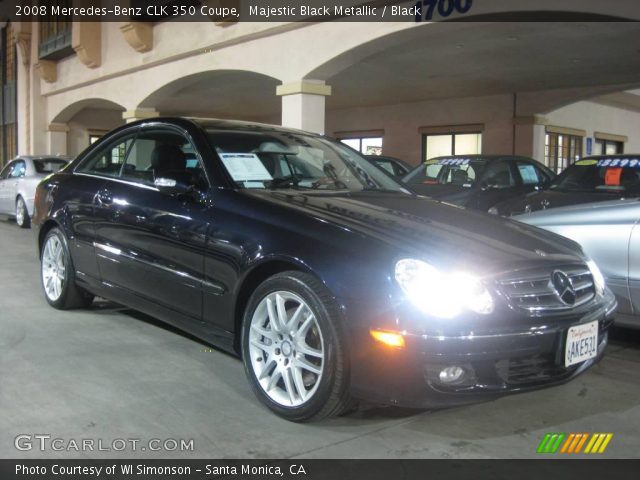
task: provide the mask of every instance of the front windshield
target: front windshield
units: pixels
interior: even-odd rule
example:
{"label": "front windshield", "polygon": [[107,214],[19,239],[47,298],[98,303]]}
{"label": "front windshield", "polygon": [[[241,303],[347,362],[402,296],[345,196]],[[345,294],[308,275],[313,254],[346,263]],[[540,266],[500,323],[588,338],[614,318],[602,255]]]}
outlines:
{"label": "front windshield", "polygon": [[279,188],[358,191],[371,190],[395,191],[408,193],[405,188],[351,149],[339,143],[324,138],[298,133],[273,130],[253,131],[235,131],[212,129],[206,129],[207,136],[212,146],[218,154],[224,166],[238,187],[252,189],[275,189]]}
{"label": "front windshield", "polygon": [[487,164],[487,160],[480,158],[461,158],[439,158],[428,160],[419,168],[410,173],[404,180],[409,185],[452,185],[467,188],[471,188],[481,176]]}
{"label": "front windshield", "polygon": [[566,169],[556,180],[550,188],[557,191],[619,193],[636,196],[640,194],[640,159],[634,158],[610,158],[606,159],[582,159]]}

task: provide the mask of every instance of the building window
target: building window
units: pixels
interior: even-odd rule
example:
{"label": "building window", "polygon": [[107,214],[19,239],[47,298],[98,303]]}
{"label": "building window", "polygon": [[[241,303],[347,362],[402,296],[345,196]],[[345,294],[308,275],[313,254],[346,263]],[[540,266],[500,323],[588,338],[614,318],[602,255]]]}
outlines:
{"label": "building window", "polygon": [[3,165],[16,156],[17,152],[17,72],[16,47],[11,24],[9,23],[1,30],[0,41],[0,101],[1,105],[0,118],[0,165]]}
{"label": "building window", "polygon": [[456,155],[467,155],[480,154],[482,149],[482,132],[471,132],[469,133],[449,133],[423,134],[423,148],[425,161],[436,157]]}
{"label": "building window", "polygon": [[358,137],[356,138],[342,138],[340,141],[345,144],[358,151],[366,155],[382,155],[382,149],[383,137]]}
{"label": "building window", "polygon": [[594,148],[593,155],[615,155],[624,153],[624,142],[620,141],[608,140],[600,139],[596,139],[594,143]]}
{"label": "building window", "polygon": [[581,136],[565,133],[553,132],[547,131],[545,138],[545,164],[552,170],[558,174],[582,157],[583,136]]}
{"label": "building window", "polygon": [[[54,16],[49,17],[45,17],[38,23],[39,33],[39,42],[38,49],[39,59],[57,60],[73,54],[74,52],[71,45],[72,27],[72,22],[68,20],[62,20]],[[67,8],[72,6],[72,0],[59,0],[56,5]]]}

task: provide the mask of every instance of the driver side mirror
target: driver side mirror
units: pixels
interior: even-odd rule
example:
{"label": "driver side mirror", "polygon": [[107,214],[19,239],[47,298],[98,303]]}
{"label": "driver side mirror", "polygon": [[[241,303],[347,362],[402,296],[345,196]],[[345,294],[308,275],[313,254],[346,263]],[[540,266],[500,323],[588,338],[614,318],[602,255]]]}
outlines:
{"label": "driver side mirror", "polygon": [[482,191],[487,191],[492,190],[497,188],[497,184],[488,180],[484,180],[481,184],[480,187]]}
{"label": "driver side mirror", "polygon": [[183,183],[171,178],[165,177],[159,177],[154,180],[154,184],[160,193],[170,196],[175,196],[187,194],[191,190],[189,186]]}

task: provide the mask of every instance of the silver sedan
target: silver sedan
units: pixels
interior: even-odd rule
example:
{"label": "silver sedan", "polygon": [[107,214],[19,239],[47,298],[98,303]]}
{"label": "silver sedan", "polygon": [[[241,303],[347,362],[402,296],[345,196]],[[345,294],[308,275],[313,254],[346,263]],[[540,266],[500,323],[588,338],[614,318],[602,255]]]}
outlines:
{"label": "silver sedan", "polygon": [[512,217],[516,220],[548,230],[572,239],[580,244],[584,250],[598,265],[606,278],[607,284],[616,295],[619,306],[615,323],[634,328],[640,328],[640,199],[631,199],[585,204],[550,209]]}
{"label": "silver sedan", "polygon": [[69,162],[69,158],[50,156],[19,156],[7,164],[0,172],[0,215],[15,216],[17,224],[23,228],[29,228],[31,218],[33,214],[33,204],[37,185],[44,177],[61,169]]}

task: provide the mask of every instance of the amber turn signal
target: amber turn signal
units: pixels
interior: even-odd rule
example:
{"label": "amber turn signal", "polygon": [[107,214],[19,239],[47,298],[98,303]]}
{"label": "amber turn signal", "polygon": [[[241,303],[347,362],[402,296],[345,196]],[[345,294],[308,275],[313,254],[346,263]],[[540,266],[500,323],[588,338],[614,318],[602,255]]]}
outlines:
{"label": "amber turn signal", "polygon": [[400,333],[387,331],[377,330],[370,330],[370,335],[376,340],[388,346],[399,348],[403,348],[405,345],[405,341],[404,336]]}

